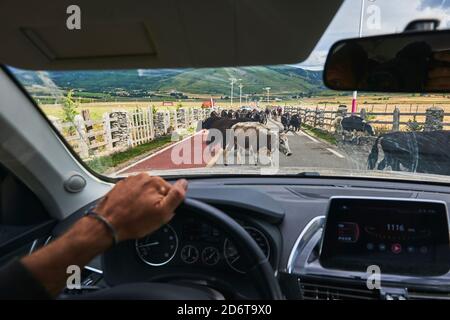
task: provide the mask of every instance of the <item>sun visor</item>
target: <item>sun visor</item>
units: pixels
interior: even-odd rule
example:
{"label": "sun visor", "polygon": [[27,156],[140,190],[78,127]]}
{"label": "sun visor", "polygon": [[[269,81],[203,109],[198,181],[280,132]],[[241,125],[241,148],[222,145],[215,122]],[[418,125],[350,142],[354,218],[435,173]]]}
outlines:
{"label": "sun visor", "polygon": [[66,24],[72,13],[67,8],[72,5],[72,1],[43,1],[5,0],[0,3],[0,37],[2,41],[0,56],[1,63],[24,69],[46,70],[98,69],[206,67],[236,66],[298,63],[306,59],[326,29],[341,4],[342,0],[305,1],[289,0],[225,0],[221,1],[207,0],[174,0],[78,1],[80,29],[69,29]]}

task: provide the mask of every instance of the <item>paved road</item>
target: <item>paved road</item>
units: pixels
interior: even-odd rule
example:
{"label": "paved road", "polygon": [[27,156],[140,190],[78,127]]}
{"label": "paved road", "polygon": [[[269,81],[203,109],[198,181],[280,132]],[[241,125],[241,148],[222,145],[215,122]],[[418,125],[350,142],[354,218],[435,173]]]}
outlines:
{"label": "paved road", "polygon": [[[294,132],[289,131],[288,134],[289,145],[293,153],[291,156],[280,155],[280,167],[313,167],[336,168],[354,168],[353,160],[343,151],[322,141],[307,134],[302,131]],[[274,128],[280,128],[282,127],[281,123],[270,120],[269,119],[268,126]]]}
{"label": "paved road", "polygon": [[[348,145],[333,146],[309,135],[302,131],[287,133],[292,155],[288,157],[280,153],[280,167],[299,167],[320,168],[365,169],[367,161],[368,149],[361,148],[360,146]],[[215,163],[220,152],[214,152],[208,157],[204,158],[206,132],[199,132],[193,136],[174,144],[155,153],[118,172],[118,174],[127,174],[140,171],[157,170],[198,168],[214,166],[217,167],[223,167],[223,165]],[[280,123],[269,119],[268,126],[277,130],[282,127]],[[239,166],[238,164],[229,166],[229,168]]]}
{"label": "paved road", "polygon": [[152,170],[182,169],[199,168],[214,165],[215,157],[219,154],[215,152],[204,152],[207,147],[205,142],[207,133],[206,131],[200,131],[192,136],[180,141],[160,150],[157,152],[119,171],[117,174],[127,174],[137,172]]}

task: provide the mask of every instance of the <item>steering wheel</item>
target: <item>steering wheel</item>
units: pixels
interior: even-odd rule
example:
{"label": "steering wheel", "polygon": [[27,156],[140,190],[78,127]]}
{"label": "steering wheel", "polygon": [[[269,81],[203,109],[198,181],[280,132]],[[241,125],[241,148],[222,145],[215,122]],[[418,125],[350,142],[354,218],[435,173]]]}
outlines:
{"label": "steering wheel", "polygon": [[269,261],[260,248],[246,230],[233,219],[220,210],[210,205],[200,201],[189,198],[187,198],[181,206],[176,210],[177,212],[188,211],[193,212],[198,217],[209,221],[222,228],[237,248],[239,252],[249,263],[249,268],[247,273],[252,279],[262,299],[277,300],[283,299],[280,287]]}
{"label": "steering wheel", "polygon": [[[279,284],[276,278],[272,267],[261,249],[243,227],[230,217],[220,210],[203,202],[188,198],[176,209],[176,213],[180,215],[188,211],[194,213],[197,218],[207,220],[223,230],[236,247],[244,259],[250,264],[247,273],[250,277],[261,299],[274,300],[278,300],[283,298]],[[80,296],[84,299],[195,299],[214,299],[214,295],[204,289],[189,287],[167,283],[134,283],[120,284],[116,286],[89,294]],[[104,273],[106,281],[108,277],[108,273]]]}

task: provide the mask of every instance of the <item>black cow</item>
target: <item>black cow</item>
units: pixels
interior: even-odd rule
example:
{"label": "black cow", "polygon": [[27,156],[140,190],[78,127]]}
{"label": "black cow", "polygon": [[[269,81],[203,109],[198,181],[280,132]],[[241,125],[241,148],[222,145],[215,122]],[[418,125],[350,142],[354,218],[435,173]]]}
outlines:
{"label": "black cow", "polygon": [[[254,120],[247,118],[230,119],[227,117],[218,117],[216,118],[211,119],[213,120],[208,121],[208,127],[201,127],[204,129],[215,129],[219,130],[222,135],[223,139],[222,143],[222,147],[225,148],[227,143],[226,138],[226,130],[231,128],[234,125],[241,122],[250,122]],[[208,145],[214,143],[213,136],[209,135],[206,142]],[[207,120],[210,119],[209,117]]]}
{"label": "black cow", "polygon": [[287,131],[289,128],[291,117],[289,113],[283,113],[285,114],[281,115],[281,122],[285,131]]}
{"label": "black cow", "polygon": [[261,114],[260,123],[263,124],[267,124],[268,118],[268,117],[267,113],[261,111],[260,116]]}
{"label": "black cow", "polygon": [[253,110],[250,115],[250,117],[252,120],[252,121],[256,122],[260,122],[261,120],[261,115],[258,111],[254,110]]}
{"label": "black cow", "polygon": [[[429,132],[394,132],[381,135],[376,140],[368,157],[368,169],[375,169],[382,170],[389,166],[392,170],[399,171],[403,167],[405,171],[433,174],[450,175],[450,131],[433,131]],[[378,159],[379,148],[384,152],[384,157],[377,165]]]}
{"label": "black cow", "polygon": [[364,132],[365,133],[372,136],[375,135],[374,131],[371,125],[370,125],[362,118],[358,116],[352,115],[353,116],[346,117],[342,119],[341,124],[343,130],[351,132],[354,131]]}
{"label": "black cow", "polygon": [[202,129],[210,129],[213,122],[216,120],[220,118],[216,111],[213,111],[208,118],[202,121]]}
{"label": "black cow", "polygon": [[294,131],[299,131],[301,127],[301,119],[299,114],[293,114],[291,118],[289,124],[289,128],[290,130],[291,126]]}
{"label": "black cow", "polygon": [[277,120],[277,112],[278,111],[274,110],[273,109],[272,114],[273,119]]}

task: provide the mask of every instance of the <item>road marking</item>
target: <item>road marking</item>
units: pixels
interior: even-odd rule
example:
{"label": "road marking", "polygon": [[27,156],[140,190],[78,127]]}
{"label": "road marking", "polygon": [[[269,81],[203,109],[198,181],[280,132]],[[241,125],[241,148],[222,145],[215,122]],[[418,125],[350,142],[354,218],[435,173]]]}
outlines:
{"label": "road marking", "polygon": [[308,138],[312,141],[316,143],[319,143],[319,141],[311,136],[302,131],[299,132]]}
{"label": "road marking", "polygon": [[331,148],[326,148],[326,150],[327,150],[335,155],[340,158],[345,158],[345,156],[344,156],[338,152],[334,150]]}
{"label": "road marking", "polygon": [[[301,129],[298,133],[296,132],[295,134],[291,131],[288,131],[286,134],[290,136],[295,135],[299,135],[297,134],[300,133],[308,138],[315,143],[321,143],[318,140],[306,133],[302,130]],[[335,150],[331,148],[325,148],[325,149],[333,154],[338,157],[343,159],[346,157],[344,156]],[[275,124],[275,125],[279,125],[276,123],[272,120]]]}
{"label": "road marking", "polygon": [[180,141],[170,144],[154,153],[153,153],[142,159],[118,171],[114,174],[116,176],[121,173],[126,171],[135,166],[169,149],[189,139],[190,139],[199,134],[202,134],[206,132],[203,128],[202,130],[197,132],[192,135],[190,135]]}

